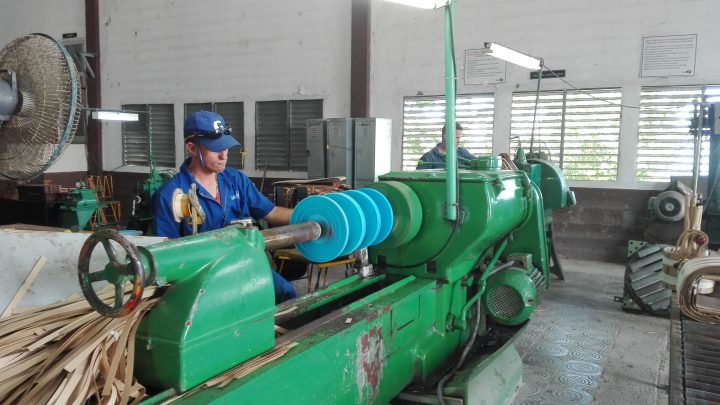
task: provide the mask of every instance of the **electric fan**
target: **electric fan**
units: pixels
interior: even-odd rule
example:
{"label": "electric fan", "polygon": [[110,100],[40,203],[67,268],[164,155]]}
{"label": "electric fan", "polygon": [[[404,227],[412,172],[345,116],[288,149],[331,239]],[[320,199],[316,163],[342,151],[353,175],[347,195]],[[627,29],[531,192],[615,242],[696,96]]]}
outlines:
{"label": "electric fan", "polygon": [[36,177],[52,166],[71,142],[78,125],[82,103],[77,69],[73,60],[62,45],[47,35],[35,33],[12,41],[0,51],[0,174],[13,180],[26,180]]}

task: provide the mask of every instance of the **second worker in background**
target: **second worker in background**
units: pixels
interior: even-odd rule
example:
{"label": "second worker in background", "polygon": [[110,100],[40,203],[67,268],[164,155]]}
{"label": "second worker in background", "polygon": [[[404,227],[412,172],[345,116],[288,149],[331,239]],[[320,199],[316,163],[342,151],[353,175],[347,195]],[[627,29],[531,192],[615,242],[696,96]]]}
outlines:
{"label": "second worker in background", "polygon": [[[446,129],[443,125],[442,132],[442,140],[432,149],[424,154],[420,159],[417,166],[417,170],[430,169],[435,169],[439,168],[444,169],[446,166]],[[456,122],[456,135],[457,157],[468,160],[475,160],[477,157],[464,148],[458,146],[462,135],[463,128],[461,124]]]}

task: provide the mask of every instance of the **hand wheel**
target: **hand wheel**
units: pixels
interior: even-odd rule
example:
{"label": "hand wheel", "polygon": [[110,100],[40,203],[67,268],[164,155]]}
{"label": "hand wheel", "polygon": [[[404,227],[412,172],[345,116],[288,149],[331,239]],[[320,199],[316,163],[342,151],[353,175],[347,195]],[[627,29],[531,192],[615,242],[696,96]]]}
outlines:
{"label": "hand wheel", "polygon": [[[119,318],[129,314],[136,308],[142,297],[144,285],[144,271],[138,249],[125,237],[117,231],[110,229],[102,229],[93,233],[84,243],[81,250],[78,263],[78,273],[80,285],[84,295],[93,309],[105,316]],[[101,242],[109,259],[109,263],[100,271],[90,273],[89,268],[92,253],[97,243]],[[105,303],[97,294],[91,284],[101,281],[106,281],[114,286],[114,302],[112,306]],[[125,285],[129,280],[133,285],[132,293],[128,301],[123,304],[123,300],[125,293]],[[119,257],[110,241],[116,241],[124,250],[127,255],[125,259]]]}

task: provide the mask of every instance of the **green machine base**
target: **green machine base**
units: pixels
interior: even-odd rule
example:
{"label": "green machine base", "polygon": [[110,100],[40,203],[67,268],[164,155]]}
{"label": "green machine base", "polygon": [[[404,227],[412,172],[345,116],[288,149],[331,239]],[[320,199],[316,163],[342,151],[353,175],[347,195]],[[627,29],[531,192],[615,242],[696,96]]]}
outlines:
{"label": "green machine base", "polygon": [[[523,367],[522,361],[514,345],[515,337],[520,335],[522,329],[516,332],[511,339],[488,353],[475,356],[452,378],[445,388],[443,398],[446,404],[501,405],[509,404],[522,383]],[[391,403],[400,405],[431,404],[439,403],[435,392],[420,392],[412,389],[401,393]]]}

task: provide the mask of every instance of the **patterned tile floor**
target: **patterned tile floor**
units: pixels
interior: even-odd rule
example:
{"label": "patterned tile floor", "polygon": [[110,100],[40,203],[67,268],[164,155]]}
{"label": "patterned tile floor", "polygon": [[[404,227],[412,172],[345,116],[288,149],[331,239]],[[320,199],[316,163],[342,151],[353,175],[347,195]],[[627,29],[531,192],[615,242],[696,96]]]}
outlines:
{"label": "patterned tile floor", "polygon": [[623,266],[568,260],[565,264],[566,282],[552,278],[551,287],[522,335],[516,341],[516,347],[524,363],[523,381],[512,403],[517,405],[614,404],[646,404],[667,403],[667,395],[663,383],[667,383],[667,368],[667,363],[667,338],[669,330],[669,320],[622,312],[619,305],[613,302],[613,296],[622,294]]}
{"label": "patterned tile floor", "polygon": [[516,397],[516,404],[591,404],[610,351],[619,330],[619,323],[584,315],[585,308],[559,305],[550,302],[536,317],[516,343],[516,347],[524,363],[523,383]]}

